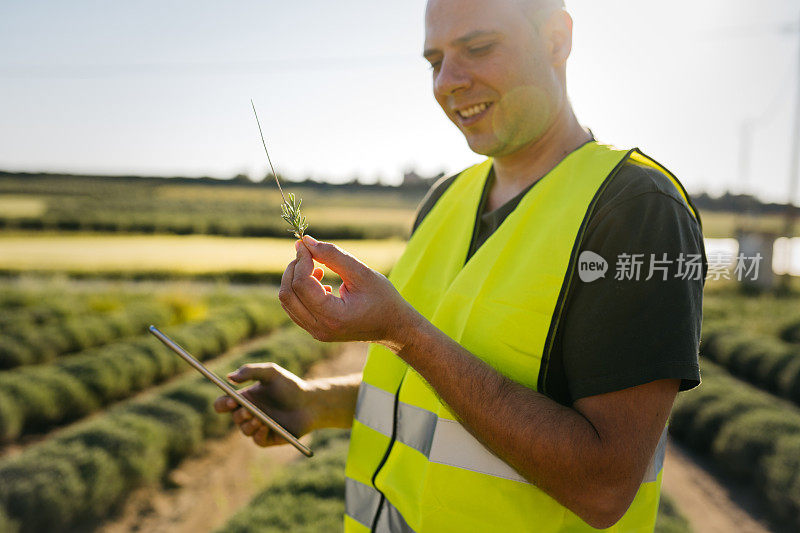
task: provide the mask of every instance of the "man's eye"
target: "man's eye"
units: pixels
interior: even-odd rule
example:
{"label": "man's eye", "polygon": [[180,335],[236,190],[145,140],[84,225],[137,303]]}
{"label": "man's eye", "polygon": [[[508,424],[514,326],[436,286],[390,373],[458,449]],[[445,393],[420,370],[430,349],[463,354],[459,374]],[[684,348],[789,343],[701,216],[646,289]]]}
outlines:
{"label": "man's eye", "polygon": [[441,61],[432,61],[429,66],[430,70],[435,71],[440,67],[441,63]]}
{"label": "man's eye", "polygon": [[482,46],[472,47],[471,46],[468,50],[471,55],[482,55],[490,51],[494,45],[494,43],[490,43]]}

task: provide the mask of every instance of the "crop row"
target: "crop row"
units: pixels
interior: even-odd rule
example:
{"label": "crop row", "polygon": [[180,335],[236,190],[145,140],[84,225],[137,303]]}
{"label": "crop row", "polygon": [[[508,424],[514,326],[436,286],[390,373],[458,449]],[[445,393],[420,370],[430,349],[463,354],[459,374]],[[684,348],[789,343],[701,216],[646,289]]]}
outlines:
{"label": "crop row", "polygon": [[72,316],[58,322],[40,326],[31,324],[6,331],[0,339],[0,369],[5,369],[51,361],[62,355],[106,344],[120,338],[127,337],[144,332],[150,323],[172,323],[178,316],[177,310],[167,302],[155,300],[133,304],[121,310],[106,314],[79,316]]}
{"label": "crop row", "polygon": [[[198,234],[239,237],[287,237],[287,230],[278,217],[267,220],[261,212],[256,216],[240,219],[242,217],[213,220],[204,220],[200,217],[165,216],[162,212],[155,216],[146,214],[135,216],[112,214],[105,216],[80,214],[16,219],[0,217],[0,230],[97,232],[103,233],[154,234],[194,235]],[[314,228],[315,236],[327,240],[360,239],[407,238],[410,229],[404,225],[339,223],[317,223]]]}
{"label": "crop row", "polygon": [[706,290],[703,303],[703,328],[709,325],[716,327],[725,324],[737,330],[743,330],[778,338],[788,342],[796,342],[800,341],[800,335],[795,336],[795,332],[800,333],[800,295],[778,296],[771,294],[761,294],[757,296],[745,294],[734,287],[720,288],[712,286]]}
{"label": "crop row", "polygon": [[[0,281],[4,278],[12,279],[24,276],[28,277],[35,276],[44,280],[54,277],[65,278],[72,280],[90,280],[144,282],[170,282],[181,281],[226,283],[263,286],[267,285],[280,286],[283,270],[212,270],[204,272],[188,272],[162,269],[129,271],[125,270],[99,270],[95,271],[77,270],[33,270],[0,269]],[[337,275],[325,275],[325,284],[334,284],[341,281]],[[387,276],[388,270],[377,269]]]}
{"label": "crop row", "polygon": [[71,316],[87,314],[101,314],[119,310],[130,305],[155,299],[153,295],[141,290],[123,289],[112,287],[105,287],[101,290],[91,287],[80,288],[59,282],[60,283],[40,284],[27,279],[23,284],[0,284],[0,330],[7,331],[15,325],[26,324],[40,325],[65,319]]}
{"label": "crop row", "polygon": [[104,280],[137,282],[144,281],[185,281],[208,282],[230,283],[252,285],[280,285],[283,271],[247,270],[211,270],[204,272],[188,272],[164,269],[138,270],[101,270],[97,271],[79,270],[47,270],[13,269],[0,269],[0,278],[14,279],[23,276],[29,277],[34,276],[45,280],[52,277],[65,278],[72,280]]}
{"label": "crop row", "polygon": [[669,495],[662,492],[660,498],[657,519],[655,526],[654,533],[692,533],[693,529],[687,519],[681,512]]}
{"label": "crop row", "polygon": [[[61,293],[58,298],[48,298],[43,301],[28,301],[35,294],[21,294],[16,292],[12,294],[0,294],[0,331],[11,331],[16,327],[28,325],[42,325],[62,320],[72,315],[85,313],[89,311],[86,299],[74,294],[68,296]],[[37,292],[35,296],[43,296]]]}
{"label": "crop row", "polygon": [[138,290],[104,287],[102,291],[95,288],[81,288],[58,283],[44,285],[35,283],[31,279],[22,284],[0,284],[0,328],[6,329],[8,325],[19,323],[29,323],[41,325],[49,322],[56,321],[78,314],[98,314],[111,312],[135,303],[155,299],[152,294]]}
{"label": "crop row", "polygon": [[[0,373],[0,441],[11,441],[23,433],[40,431],[84,416],[112,402],[126,397],[187,369],[188,365],[149,335],[125,342],[113,343],[69,357],[55,364],[21,368]],[[271,300],[261,303],[252,302],[220,310],[207,320],[166,328],[166,332],[191,353],[202,360],[217,356],[240,342],[257,334],[269,332],[288,321],[284,312]]]}
{"label": "crop row", "polygon": [[725,325],[712,325],[704,326],[701,355],[723,366],[731,373],[765,390],[800,404],[800,345],[785,342],[775,337],[745,332]]}
{"label": "crop row", "polygon": [[[259,494],[233,516],[217,533],[280,533],[288,531],[323,532],[342,530],[344,507],[344,471],[349,435],[349,431],[337,430],[326,430],[314,434],[312,445],[316,455],[310,460],[300,458],[288,466]],[[655,533],[691,533],[691,528],[669,497],[662,493]]]}
{"label": "crop row", "polygon": [[800,527],[800,409],[768,393],[753,387],[735,378],[713,363],[706,361],[703,366],[704,380],[702,386],[680,395],[673,410],[670,427],[672,434],[699,452],[710,454],[722,469],[742,480],[755,485],[777,518],[791,522],[796,527]]}
{"label": "crop row", "polygon": [[[229,432],[231,427],[230,417],[216,414],[211,405],[220,392],[215,386],[199,377],[191,376],[171,385],[154,395],[115,406],[103,415],[67,429],[57,436],[27,448],[18,455],[0,461],[0,513],[9,517],[22,532],[65,530],[104,518],[121,504],[130,492],[140,486],[158,482],[181,460],[199,449],[204,439],[221,436]],[[314,362],[332,351],[334,345],[319,343],[297,328],[275,333],[258,349],[230,359],[215,369],[222,374],[248,361],[271,360],[301,374]]]}
{"label": "crop row", "polygon": [[784,325],[781,329],[779,335],[783,340],[787,342],[800,344],[800,319],[795,319]]}
{"label": "crop row", "polygon": [[312,459],[300,459],[288,466],[272,480],[268,486],[225,524],[217,533],[276,533],[290,531],[320,532],[341,530],[343,521],[345,481],[344,470],[349,432],[338,430],[315,434],[312,443],[315,455]]}

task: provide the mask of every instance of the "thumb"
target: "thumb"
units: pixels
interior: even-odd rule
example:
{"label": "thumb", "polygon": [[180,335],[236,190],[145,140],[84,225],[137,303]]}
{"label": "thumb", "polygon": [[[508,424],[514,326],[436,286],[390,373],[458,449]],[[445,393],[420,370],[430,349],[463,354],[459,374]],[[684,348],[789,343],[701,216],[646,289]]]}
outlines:
{"label": "thumb", "polygon": [[370,268],[350,254],[342,250],[337,246],[331,243],[317,241],[306,234],[303,239],[314,259],[318,262],[325,265],[342,278],[345,283],[358,282]]}
{"label": "thumb", "polygon": [[273,378],[278,372],[273,363],[251,363],[244,365],[235,371],[228,374],[227,376],[229,380],[238,383],[255,380],[266,382]]}

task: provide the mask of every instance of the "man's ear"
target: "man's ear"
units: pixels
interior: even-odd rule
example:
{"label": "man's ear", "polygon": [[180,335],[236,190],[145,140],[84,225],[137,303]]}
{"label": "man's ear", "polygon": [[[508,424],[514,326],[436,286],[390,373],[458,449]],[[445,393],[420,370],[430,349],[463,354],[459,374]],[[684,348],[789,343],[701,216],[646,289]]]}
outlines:
{"label": "man's ear", "polygon": [[573,21],[569,13],[562,9],[556,9],[548,18],[542,26],[542,32],[548,51],[551,63],[555,67],[563,67],[570,55],[572,48],[572,39]]}

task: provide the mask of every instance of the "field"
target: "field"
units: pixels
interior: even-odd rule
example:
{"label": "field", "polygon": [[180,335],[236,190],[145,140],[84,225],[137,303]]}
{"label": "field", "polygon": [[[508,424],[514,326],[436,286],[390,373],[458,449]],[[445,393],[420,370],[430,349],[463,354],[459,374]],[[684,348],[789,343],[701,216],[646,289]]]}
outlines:
{"label": "field", "polygon": [[[0,531],[335,531],[341,527],[343,508],[343,467],[347,432],[328,432],[313,436],[317,457],[307,462],[286,449],[260,450],[236,433],[228,418],[216,415],[210,405],[218,393],[145,332],[153,322],[220,373],[246,362],[273,360],[297,373],[354,371],[364,362],[347,355],[353,347],[319,343],[293,325],[278,304],[276,284],[294,253],[292,241],[277,214],[278,193],[265,185],[154,180],[0,176]],[[683,473],[689,478],[702,471],[731,491],[750,491],[764,512],[756,518],[770,527],[800,528],[800,301],[799,297],[743,296],[732,285],[712,284],[707,288],[702,342],[703,385],[679,397],[670,426],[675,443],[699,460]],[[300,195],[314,236],[330,240],[386,274],[402,250],[424,189],[402,190],[359,186],[344,188],[289,186]],[[679,490],[663,494],[657,531],[667,533],[709,530],[703,516],[683,514],[684,494]],[[707,236],[728,237],[735,225],[732,214],[706,215]],[[162,502],[206,502],[182,507]],[[216,480],[210,497],[207,479]],[[773,226],[779,219],[758,222]]]}
{"label": "field", "polygon": [[[236,237],[282,237],[288,234],[279,216],[280,196],[273,183],[232,185],[228,184],[188,183],[165,179],[110,179],[42,176],[8,177],[0,174],[0,230],[197,235],[203,234]],[[303,207],[316,236],[325,239],[407,238],[418,202],[425,189],[399,190],[364,186],[332,188],[288,185],[303,199]]]}
{"label": "field", "polygon": [[[219,438],[231,430],[229,418],[216,415],[210,407],[218,389],[187,371],[189,367],[144,332],[144,326],[124,331],[112,308],[137,299],[152,302],[155,310],[145,322],[157,322],[172,337],[219,372],[227,372],[248,361],[271,359],[301,374],[315,361],[335,351],[337,346],[320,344],[291,324],[276,302],[274,289],[233,293],[206,286],[158,287],[159,291],[138,294],[132,289],[67,287],[58,292],[46,284],[34,287],[6,286],[0,298],[0,309],[5,317],[15,316],[3,324],[2,339],[37,355],[37,347],[28,343],[37,339],[19,333],[36,327],[69,338],[84,333],[82,342],[43,360],[38,356],[18,358],[0,373],[0,442],[4,447],[0,463],[0,509],[9,530],[11,522],[23,532],[87,527],[108,516],[137,488],[158,482],[186,457],[199,451],[206,439]],[[82,322],[105,326],[106,335],[101,341],[73,327]],[[63,308],[64,298],[76,304]],[[157,308],[161,301],[168,309]]]}
{"label": "field", "polygon": [[[287,264],[295,258],[293,240],[289,238],[242,238],[199,235],[186,236],[164,235],[123,235],[16,233],[0,233],[0,271],[13,272],[65,272],[86,276],[117,275],[123,277],[149,272],[153,277],[207,277],[222,276],[228,273],[248,274],[256,280],[260,275],[268,280],[279,279]],[[377,270],[387,273],[403,249],[404,241],[392,238],[380,240],[340,240],[337,244]]]}
{"label": "field", "polygon": [[[735,235],[737,228],[743,226],[752,231],[769,233],[779,235],[784,234],[785,220],[781,215],[761,215],[757,216],[737,214],[728,212],[703,212],[702,216],[705,238],[727,238]],[[793,235],[800,236],[800,220],[794,224]]]}

